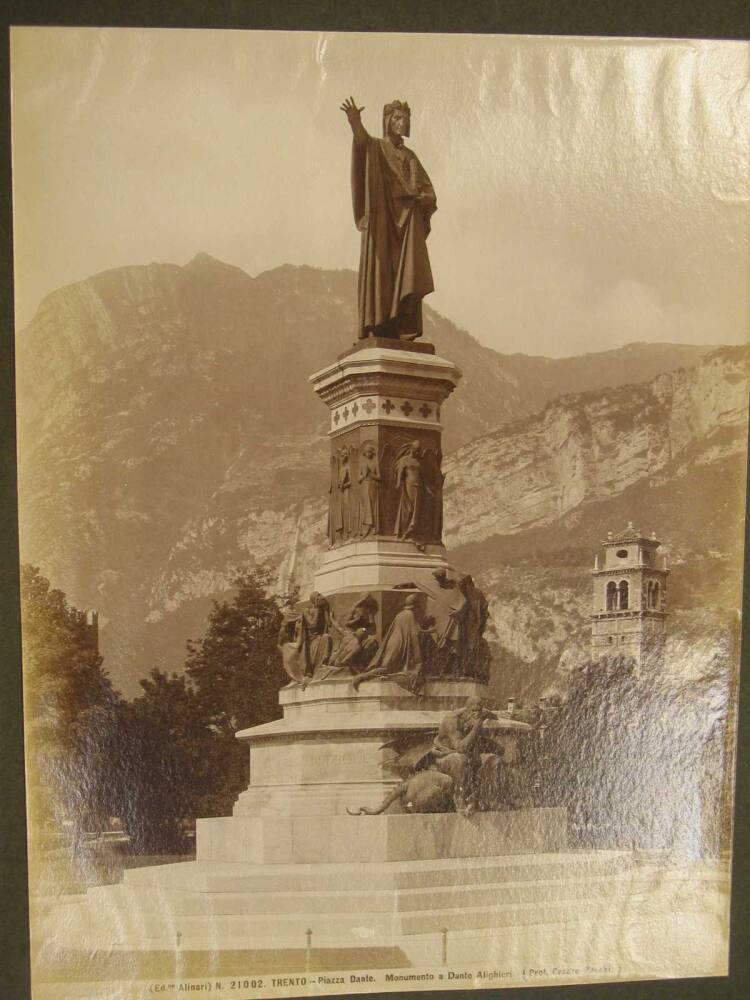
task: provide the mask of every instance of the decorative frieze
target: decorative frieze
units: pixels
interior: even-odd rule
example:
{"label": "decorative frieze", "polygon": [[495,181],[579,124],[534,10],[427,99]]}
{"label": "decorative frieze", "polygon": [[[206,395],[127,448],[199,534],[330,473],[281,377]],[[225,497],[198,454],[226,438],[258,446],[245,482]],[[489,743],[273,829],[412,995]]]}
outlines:
{"label": "decorative frieze", "polygon": [[431,353],[403,348],[396,350],[380,346],[363,348],[342,356],[336,363],[310,377],[317,393],[330,409],[331,460],[329,494],[328,540],[331,548],[372,538],[394,538],[423,550],[428,545],[441,545],[443,490],[440,408],[457,383],[461,373],[451,363]]}
{"label": "decorative frieze", "polygon": [[410,397],[398,396],[381,396],[373,394],[361,394],[345,401],[331,410],[330,433],[334,435],[357,424],[364,424],[377,420],[395,424],[419,427],[429,427],[440,431],[440,403],[432,399],[425,399],[414,395]]}

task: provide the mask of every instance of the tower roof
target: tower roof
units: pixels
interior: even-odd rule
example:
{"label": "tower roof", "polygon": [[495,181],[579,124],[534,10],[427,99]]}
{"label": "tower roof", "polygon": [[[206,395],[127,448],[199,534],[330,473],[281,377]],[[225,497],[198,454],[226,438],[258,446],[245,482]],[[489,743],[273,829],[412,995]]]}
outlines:
{"label": "tower roof", "polygon": [[606,546],[624,543],[631,543],[635,542],[647,547],[657,548],[660,544],[653,531],[650,538],[644,535],[634,527],[632,522],[628,522],[627,528],[617,533],[609,532],[607,539],[602,543]]}

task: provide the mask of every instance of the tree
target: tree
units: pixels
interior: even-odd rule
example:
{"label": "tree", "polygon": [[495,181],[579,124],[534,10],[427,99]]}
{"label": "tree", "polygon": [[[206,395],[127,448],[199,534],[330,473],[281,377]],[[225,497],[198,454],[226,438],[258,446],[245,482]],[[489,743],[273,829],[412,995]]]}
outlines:
{"label": "tree", "polygon": [[131,847],[137,853],[178,853],[185,849],[185,821],[193,818],[209,785],[210,733],[197,711],[196,697],[184,677],[153,669],[148,679],[141,680],[143,695],[121,708],[118,740],[119,744],[118,771],[114,783],[117,790],[116,811],[131,839]]}
{"label": "tree", "polygon": [[270,577],[262,571],[247,572],[234,581],[238,591],[231,601],[215,602],[203,638],[189,642],[185,676],[154,669],[141,684],[144,693],[129,704],[112,687],[84,614],[68,604],[62,591],[53,589],[37,568],[24,566],[22,570],[22,609],[26,728],[29,781],[30,817],[36,830],[72,821],[76,838],[83,829],[99,828],[110,816],[119,815],[137,853],[163,853],[184,850],[184,821],[199,815],[225,815],[247,783],[247,750],[234,738],[237,730],[279,717],[278,690],[286,681],[276,643],[282,617],[281,600],[269,593]]}
{"label": "tree", "polygon": [[76,837],[85,826],[99,826],[109,815],[110,763],[117,751],[113,743],[120,700],[102,666],[102,660],[84,614],[68,604],[63,592],[53,588],[36,567],[25,565],[21,569],[21,587],[24,688],[29,809],[32,834],[40,834],[45,825],[59,828],[64,821],[72,821]]}
{"label": "tree", "polygon": [[270,592],[271,577],[265,571],[255,570],[240,575],[234,582],[237,592],[232,601],[214,602],[204,637],[187,643],[188,654],[184,670],[194,689],[198,714],[214,736],[205,748],[204,764],[211,770],[212,781],[202,797],[203,815],[220,815],[229,812],[237,796],[247,785],[248,752],[235,738],[236,731],[279,718],[278,691],[288,680],[282,666],[277,640],[282,620],[282,600]]}

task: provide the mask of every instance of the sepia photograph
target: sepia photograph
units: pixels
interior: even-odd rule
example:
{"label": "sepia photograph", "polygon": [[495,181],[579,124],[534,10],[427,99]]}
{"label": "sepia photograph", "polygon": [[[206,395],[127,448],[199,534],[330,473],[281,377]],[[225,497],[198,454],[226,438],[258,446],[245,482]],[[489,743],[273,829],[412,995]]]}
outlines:
{"label": "sepia photograph", "polygon": [[160,994],[219,993],[233,1000],[721,977],[728,973],[748,440],[750,48],[746,42],[681,39],[135,28],[13,27],[10,38],[18,493],[32,999],[142,1000]]}

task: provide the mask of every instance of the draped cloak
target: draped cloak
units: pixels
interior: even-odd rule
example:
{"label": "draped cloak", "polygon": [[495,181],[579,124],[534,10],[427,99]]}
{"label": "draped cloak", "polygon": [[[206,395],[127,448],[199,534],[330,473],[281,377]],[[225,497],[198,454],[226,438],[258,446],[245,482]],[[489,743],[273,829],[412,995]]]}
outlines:
{"label": "draped cloak", "polygon": [[411,608],[405,608],[396,614],[385,634],[381,645],[362,677],[366,679],[382,676],[387,676],[389,680],[414,693],[420,691],[424,682],[425,644],[431,642],[431,637],[422,631]]}
{"label": "draped cloak", "polygon": [[[358,337],[387,336],[411,339],[422,334],[421,299],[434,289],[426,242],[430,229],[430,217],[436,209],[435,193],[428,176],[415,154],[403,145],[396,146],[388,139],[379,139],[368,136],[365,142],[354,140],[352,155],[352,193],[355,224],[362,234],[358,286],[359,322]],[[416,204],[412,198],[418,194],[428,195],[431,200],[425,205]]]}
{"label": "draped cloak", "polygon": [[400,456],[395,463],[395,473],[396,485],[399,489],[399,502],[394,533],[400,538],[415,537],[420,535],[424,494],[425,489],[420,458],[409,448]]}
{"label": "draped cloak", "polygon": [[388,673],[394,673],[402,671],[418,671],[422,665],[422,646],[419,626],[413,613],[409,608],[398,611],[384,637],[378,652],[370,664],[369,669],[381,668]]}
{"label": "draped cloak", "polygon": [[360,460],[358,482],[359,480],[359,503],[358,532],[363,536],[372,533],[377,533],[379,529],[379,471],[376,459],[363,456]]}
{"label": "draped cloak", "polygon": [[[301,682],[304,678],[319,674],[321,669],[330,656],[332,645],[331,633],[333,625],[330,609],[326,606],[313,606],[302,611],[297,623],[297,638],[292,641],[283,641],[281,636],[278,647],[282,655],[282,660],[285,671],[294,681]],[[282,633],[286,630],[282,626]]]}

